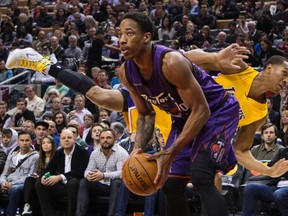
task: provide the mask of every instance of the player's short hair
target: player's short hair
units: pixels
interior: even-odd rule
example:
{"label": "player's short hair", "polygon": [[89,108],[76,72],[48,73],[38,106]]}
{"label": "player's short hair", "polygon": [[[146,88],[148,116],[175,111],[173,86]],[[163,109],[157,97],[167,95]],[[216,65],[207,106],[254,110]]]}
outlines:
{"label": "player's short hair", "polygon": [[125,15],[122,20],[122,21],[126,19],[131,19],[135,21],[139,25],[142,32],[144,33],[148,32],[151,33],[151,38],[153,38],[154,32],[154,26],[152,20],[147,16],[143,13],[139,12],[130,12],[126,14]]}
{"label": "player's short hair", "polygon": [[277,55],[273,55],[275,56],[270,57],[266,62],[264,66],[264,70],[269,64],[274,65],[283,65],[285,61],[288,62],[288,59],[283,56]]}

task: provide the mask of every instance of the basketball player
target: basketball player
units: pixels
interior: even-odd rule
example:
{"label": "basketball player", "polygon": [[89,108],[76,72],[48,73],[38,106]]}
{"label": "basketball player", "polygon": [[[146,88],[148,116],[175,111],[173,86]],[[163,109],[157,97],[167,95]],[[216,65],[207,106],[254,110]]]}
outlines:
{"label": "basketball player", "polygon": [[[236,162],[230,141],[238,125],[238,104],[232,96],[228,94],[208,76],[181,55],[164,47],[152,45],[151,41],[153,26],[148,18],[139,13],[126,15],[120,26],[121,30],[120,43],[122,52],[127,61],[123,66],[121,76],[123,82],[130,92],[139,112],[138,129],[136,140],[136,146],[140,147],[146,144],[144,140],[150,138],[149,132],[154,128],[154,112],[149,102],[154,103],[173,115],[173,126],[164,152],[157,155],[159,175],[155,182],[160,188],[164,183],[170,170],[170,177],[164,188],[168,199],[168,214],[173,215],[179,214],[188,215],[187,210],[181,206],[186,202],[184,193],[190,173],[189,159],[192,158],[192,181],[202,199],[208,215],[227,215],[225,202],[215,187],[213,181],[216,170],[221,169],[226,173]],[[54,65],[50,69],[49,74],[56,77],[62,81],[67,80],[63,83],[83,93],[99,106],[105,104],[108,109],[122,110],[124,104],[121,98],[122,93],[118,91],[112,91],[117,100],[111,100],[111,95],[99,94],[101,88],[93,87],[94,83],[87,78],[74,74],[70,74],[73,79],[66,79],[70,71]],[[153,85],[151,80],[153,63],[159,65],[153,72],[153,78],[162,75],[161,80],[165,84],[161,87],[169,87],[170,89],[163,89],[163,95],[156,94],[156,98],[151,97],[140,90],[150,90]],[[7,68],[15,63],[15,54],[13,59],[7,62]],[[156,55],[151,55],[152,51],[156,51]],[[18,59],[17,67],[21,66]],[[132,84],[132,78],[137,82]],[[162,86],[157,82],[157,88]],[[34,61],[31,55],[29,60]],[[46,64],[43,68],[49,68]],[[216,203],[217,209],[213,208]],[[26,67],[32,64],[25,64]],[[142,81],[146,79],[147,83]]]}

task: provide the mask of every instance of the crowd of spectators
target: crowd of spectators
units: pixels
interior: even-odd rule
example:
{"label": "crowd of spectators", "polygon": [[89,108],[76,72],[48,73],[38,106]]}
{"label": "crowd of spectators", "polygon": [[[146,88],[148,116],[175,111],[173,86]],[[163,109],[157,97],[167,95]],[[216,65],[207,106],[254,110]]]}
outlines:
{"label": "crowd of spectators", "polygon": [[[143,12],[153,20],[155,28],[154,42],[182,52],[198,48],[211,52],[216,52],[235,42],[250,49],[249,59],[244,60],[253,67],[262,67],[267,59],[274,55],[288,56],[288,0],[267,1],[199,0],[157,0],[153,1],[137,0],[101,0],[67,0],[28,0],[26,6],[19,6],[18,0],[2,0],[0,4],[6,11],[1,14],[0,33],[0,83],[24,71],[22,69],[6,70],[5,65],[9,53],[16,48],[32,47],[54,63],[60,63],[76,72],[85,74],[93,79],[96,84],[105,89],[117,89],[123,87],[118,78],[118,67],[122,60],[118,47],[118,35],[120,19],[128,12],[135,11]],[[106,195],[110,193],[110,180],[116,179],[120,176],[118,159],[123,161],[127,153],[122,153],[115,161],[116,170],[104,170],[103,161],[88,162],[90,156],[97,149],[98,158],[107,157],[106,152],[98,151],[101,147],[100,134],[103,129],[111,127],[114,132],[106,131],[103,136],[112,136],[116,144],[111,146],[115,152],[120,144],[129,154],[133,148],[133,139],[129,136],[122,113],[108,111],[93,104],[82,95],[70,89],[52,77],[33,72],[30,85],[25,86],[24,95],[15,101],[16,107],[9,107],[10,101],[0,101],[0,130],[2,135],[0,153],[0,180],[2,193],[7,193],[13,185],[7,183],[10,175],[32,175],[36,178],[44,174],[44,170],[48,167],[54,177],[52,182],[38,182],[34,179],[20,182],[23,187],[15,189],[15,197],[24,188],[25,194],[36,184],[36,189],[33,193],[45,194],[45,199],[40,200],[41,207],[52,214],[54,209],[47,203],[50,195],[45,187],[74,179],[68,187],[74,197],[68,200],[69,212],[75,212],[77,196],[71,187],[79,186],[87,192],[77,199],[86,201],[77,205],[77,211],[80,215],[87,210],[88,196],[96,187]],[[273,125],[274,134],[278,136],[278,144],[286,148],[288,139],[288,114],[286,110],[288,91],[284,90],[273,96],[269,95],[269,114],[266,120]],[[74,173],[73,160],[67,169],[59,171],[55,163],[63,156],[66,161],[79,148],[88,150],[87,156],[82,151],[83,169]],[[16,170],[16,174],[10,173],[8,165],[4,168],[5,161],[16,165],[23,155],[29,155],[30,151],[22,147],[26,141],[33,150],[39,152],[38,162],[31,166],[32,157],[22,165],[31,169]],[[262,130],[263,143],[260,139],[254,143],[262,145],[255,147],[252,153],[264,154],[263,151],[271,156],[269,160],[274,159],[276,148],[270,146]],[[31,196],[24,196],[24,212],[40,211]],[[151,150],[161,149],[157,139],[161,139],[158,134],[151,143]],[[217,28],[217,23],[228,19],[227,28]],[[109,211],[112,216],[116,208],[114,195]],[[14,214],[17,207],[14,202],[13,206],[8,206],[7,211]],[[50,160],[54,154],[58,155],[53,164],[49,166]],[[92,179],[97,179],[98,185],[88,183]],[[37,95],[36,85],[41,86],[41,93]],[[115,181],[113,188],[119,187],[119,183]],[[116,172],[111,177],[107,172]],[[60,196],[66,195],[60,187],[61,192]],[[66,175],[67,170],[74,175]],[[50,144],[51,149],[43,148]],[[29,132],[30,138],[23,131]],[[80,180],[84,175],[85,170],[85,180]],[[277,151],[281,148],[277,145]]]}

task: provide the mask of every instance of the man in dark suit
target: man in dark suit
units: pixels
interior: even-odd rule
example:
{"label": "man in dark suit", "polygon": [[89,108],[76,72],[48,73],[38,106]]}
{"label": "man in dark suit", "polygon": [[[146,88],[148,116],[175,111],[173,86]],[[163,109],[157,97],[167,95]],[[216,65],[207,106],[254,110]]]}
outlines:
{"label": "man in dark suit", "polygon": [[46,173],[50,172],[51,176],[45,175],[38,179],[35,186],[37,194],[39,198],[42,212],[44,216],[48,216],[55,215],[55,208],[53,204],[55,204],[55,198],[67,196],[67,216],[74,216],[75,214],[78,187],[79,185],[79,180],[84,177],[84,172],[86,168],[88,163],[89,157],[87,150],[83,149],[79,146],[75,145],[76,139],[72,132],[70,130],[64,129],[60,136],[60,141],[62,148],[57,150],[46,169]]}

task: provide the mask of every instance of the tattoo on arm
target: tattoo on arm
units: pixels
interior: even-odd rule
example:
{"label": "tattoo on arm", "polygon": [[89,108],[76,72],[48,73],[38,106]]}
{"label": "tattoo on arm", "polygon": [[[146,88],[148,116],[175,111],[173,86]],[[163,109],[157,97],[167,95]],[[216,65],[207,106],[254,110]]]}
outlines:
{"label": "tattoo on arm", "polygon": [[156,113],[152,112],[148,115],[144,115],[139,113],[137,121],[137,131],[135,141],[135,148],[141,148],[143,149],[148,143],[150,141],[154,131],[155,115],[155,114]]}

